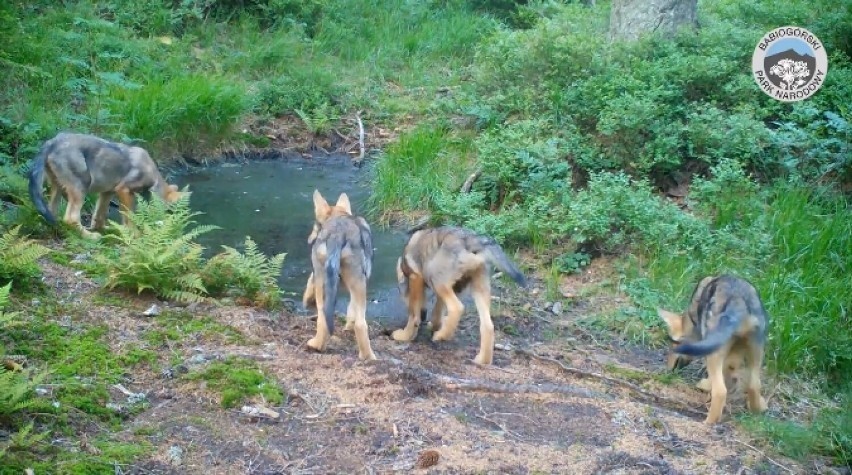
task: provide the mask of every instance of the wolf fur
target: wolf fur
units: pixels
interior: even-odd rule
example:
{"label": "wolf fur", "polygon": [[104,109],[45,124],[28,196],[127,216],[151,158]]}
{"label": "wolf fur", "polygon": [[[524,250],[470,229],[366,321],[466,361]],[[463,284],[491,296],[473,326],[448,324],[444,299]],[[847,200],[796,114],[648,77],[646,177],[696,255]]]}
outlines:
{"label": "wolf fur", "polygon": [[731,275],[722,275],[703,278],[695,288],[687,312],[683,316],[658,308],[658,313],[665,323],[674,345],[666,360],[669,370],[685,366],[694,358],[705,357],[709,377],[699,383],[699,387],[711,390],[711,404],[705,423],[714,424],[720,420],[727,399],[727,385],[731,380],[731,372],[744,363],[748,408],[754,412],[763,412],[767,405],[761,394],[760,372],[762,365],[767,332],[768,318],[756,289],[747,280]]}
{"label": "wolf fur", "polygon": [[[463,228],[448,226],[418,230],[412,233],[397,263],[397,274],[401,294],[408,307],[408,321],[406,327],[393,332],[392,338],[399,341],[411,341],[416,337],[421,321],[426,288],[432,289],[436,295],[431,320],[434,341],[451,339],[454,335],[465,307],[456,294],[470,287],[480,320],[480,349],[473,362],[483,365],[490,365],[493,359],[494,329],[490,311],[491,292],[490,283],[490,265],[494,265],[507,274],[519,285],[526,286],[526,278],[507,256],[496,241]],[[448,312],[446,321],[442,320],[445,307]]]}
{"label": "wolf fur", "polygon": [[307,345],[317,351],[324,351],[334,328],[334,311],[336,304],[339,282],[343,282],[350,295],[346,318],[347,323],[345,329],[354,329],[355,336],[359,351],[359,357],[364,360],[375,360],[376,357],[371,348],[366,320],[367,294],[367,285],[371,272],[373,252],[371,230],[365,219],[352,214],[349,198],[344,192],[333,207],[329,205],[317,189],[313,196],[316,220],[308,242],[312,245],[311,254],[312,268],[303,297],[303,304],[308,307],[315,303],[318,311],[316,336],[308,341]]}
{"label": "wolf fur", "polygon": [[[68,202],[63,221],[79,229],[85,237],[97,238],[101,235],[94,231],[104,227],[111,199],[114,193],[118,196],[121,210],[126,211],[134,208],[134,193],[151,191],[168,202],[178,201],[183,194],[177,187],[166,182],[148,153],[142,148],[109,141],[92,135],[71,133],[61,133],[44,143],[34,160],[29,173],[29,194],[39,213],[51,224],[57,224],[56,215],[61,195],[65,196]],[[92,221],[91,231],[84,229],[80,222],[80,214],[85,196],[90,193],[99,193]],[[50,183],[50,195],[49,206],[44,202],[43,189],[45,175]],[[125,215],[122,221],[127,224]]]}

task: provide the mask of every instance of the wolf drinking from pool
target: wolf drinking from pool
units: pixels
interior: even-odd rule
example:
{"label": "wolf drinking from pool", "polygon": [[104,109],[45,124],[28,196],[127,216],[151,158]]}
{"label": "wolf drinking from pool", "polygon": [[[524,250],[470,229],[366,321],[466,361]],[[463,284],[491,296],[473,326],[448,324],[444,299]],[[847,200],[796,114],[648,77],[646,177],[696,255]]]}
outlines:
{"label": "wolf drinking from pool", "polygon": [[[184,195],[177,187],[166,182],[148,153],[142,148],[109,141],[87,134],[61,133],[44,143],[34,161],[29,174],[29,194],[39,213],[51,224],[55,224],[60,197],[64,194],[68,203],[63,221],[81,230],[84,237],[97,238],[101,235],[93,231],[103,228],[111,199],[114,192],[118,197],[123,211],[132,210],[134,206],[135,194],[149,190],[168,202],[175,202]],[[99,193],[90,231],[83,228],[80,222],[80,215],[85,196],[90,193]],[[49,205],[45,204],[42,188],[46,174],[50,185],[50,196]],[[127,224],[125,215],[122,221]]]}

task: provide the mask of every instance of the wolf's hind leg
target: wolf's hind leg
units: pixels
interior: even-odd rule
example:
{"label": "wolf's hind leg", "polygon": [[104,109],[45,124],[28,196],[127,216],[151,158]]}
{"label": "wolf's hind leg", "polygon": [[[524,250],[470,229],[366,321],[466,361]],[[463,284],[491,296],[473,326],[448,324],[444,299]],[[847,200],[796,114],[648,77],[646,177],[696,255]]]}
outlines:
{"label": "wolf's hind leg", "polygon": [[361,276],[354,276],[348,272],[344,272],[342,275],[344,283],[349,290],[350,298],[350,307],[354,316],[354,321],[353,325],[355,337],[359,352],[359,358],[362,360],[375,360],[377,359],[371,347],[366,319],[367,299],[367,293],[366,280],[361,278]]}
{"label": "wolf's hind leg", "polygon": [[82,225],[80,221],[81,210],[83,205],[84,197],[83,193],[80,190],[69,187],[66,191],[68,202],[64,218],[65,223],[79,230],[83,237],[90,239],[100,239],[100,234],[86,230]]}
{"label": "wolf's hind leg", "polygon": [[429,328],[434,332],[439,331],[442,323],[443,314],[445,309],[444,301],[440,297],[436,295],[435,302],[432,311],[431,320],[429,324]]}
{"label": "wolf's hind leg", "polygon": [[302,299],[303,305],[305,309],[309,309],[316,306],[316,302],[313,271],[309,276],[304,294]]}
{"label": "wolf's hind leg", "polygon": [[747,356],[747,371],[746,375],[747,381],[747,403],[749,410],[759,413],[763,412],[768,408],[765,400],[761,394],[761,383],[760,376],[764,350],[763,345],[757,344],[750,344]]}
{"label": "wolf's hind leg", "polygon": [[307,346],[317,351],[321,352],[325,350],[327,343],[330,338],[329,331],[327,327],[324,312],[324,291],[323,287],[325,277],[322,272],[314,274],[313,280],[316,304],[318,313],[317,318],[317,326],[316,335],[307,342]]}
{"label": "wolf's hind leg", "polygon": [[490,304],[491,298],[489,277],[485,272],[481,272],[472,282],[472,293],[479,316],[480,322],[480,348],[479,352],[475,358],[474,362],[481,365],[490,365],[493,359],[494,337],[494,327],[490,312]]}
{"label": "wolf's hind leg", "polygon": [[719,351],[706,357],[708,373],[711,387],[711,405],[704,424],[716,424],[721,418],[727,397],[727,389],[724,376],[725,362],[724,351]]}
{"label": "wolf's hind leg", "polygon": [[443,299],[448,311],[447,319],[442,324],[440,330],[434,333],[432,340],[435,341],[449,340],[453,338],[459,324],[462,315],[465,307],[453,290],[451,285],[435,285],[435,292],[438,298]]}
{"label": "wolf's hind leg", "polygon": [[423,279],[416,275],[412,275],[409,279],[408,288],[408,320],[406,326],[402,329],[395,330],[391,335],[394,340],[407,342],[413,340],[417,335],[419,327],[421,323],[421,311],[425,294]]}
{"label": "wolf's hind leg", "polygon": [[106,218],[109,208],[109,204],[113,194],[112,192],[103,192],[99,194],[92,220],[91,230],[97,230],[101,229],[105,226]]}

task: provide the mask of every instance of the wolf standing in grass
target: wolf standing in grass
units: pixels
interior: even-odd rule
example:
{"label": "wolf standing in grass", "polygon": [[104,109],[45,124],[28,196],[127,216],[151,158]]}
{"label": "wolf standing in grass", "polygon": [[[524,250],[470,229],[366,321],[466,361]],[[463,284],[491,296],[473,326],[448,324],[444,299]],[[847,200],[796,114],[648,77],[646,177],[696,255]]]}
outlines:
{"label": "wolf standing in grass", "polygon": [[[518,284],[525,285],[525,277],[508,258],[498,243],[490,238],[459,227],[440,227],[413,232],[397,264],[397,275],[402,296],[408,307],[408,321],[405,328],[394,331],[392,338],[399,341],[411,341],[416,337],[421,321],[421,311],[425,298],[425,288],[431,288],[436,294],[431,320],[434,341],[452,339],[458,326],[464,307],[457,294],[469,286],[479,315],[480,323],[480,350],[474,360],[476,364],[491,365],[493,358],[494,328],[490,312],[491,289],[489,264],[494,264],[509,275]],[[442,320],[445,306],[448,312],[446,321]]]}
{"label": "wolf standing in grass", "polygon": [[[177,201],[182,195],[175,185],[170,185],[164,180],[155,163],[143,148],[108,141],[92,135],[68,133],[61,133],[44,143],[33,163],[29,175],[29,194],[38,211],[49,223],[54,224],[61,194],[65,195],[68,203],[63,221],[81,230],[84,237],[99,238],[100,234],[84,229],[80,222],[80,214],[86,194],[95,192],[99,194],[91,224],[92,231],[103,228],[113,193],[118,195],[122,210],[133,210],[135,193],[150,190],[168,202]],[[43,186],[45,173],[50,183],[50,196],[49,207],[44,203]],[[126,216],[122,220],[126,225]]]}
{"label": "wolf standing in grass", "polygon": [[665,322],[674,345],[667,362],[669,370],[687,365],[694,357],[706,356],[708,380],[700,382],[698,387],[710,387],[711,403],[705,424],[714,424],[720,420],[727,397],[726,380],[730,381],[730,371],[745,362],[746,370],[747,406],[753,413],[766,411],[766,403],[761,394],[760,375],[767,332],[768,318],[756,289],[749,282],[734,276],[723,275],[715,277],[706,277],[696,287],[685,315],[679,315],[658,308],[659,315]]}
{"label": "wolf standing in grass", "polygon": [[352,215],[350,200],[344,192],[333,207],[329,205],[317,189],[313,195],[316,220],[313,231],[307,242],[312,243],[311,258],[313,272],[309,277],[303,300],[306,308],[315,302],[318,311],[316,336],[307,342],[308,346],[318,351],[324,351],[334,327],[334,312],[340,280],[347,288],[350,295],[346,318],[347,322],[346,329],[353,328],[361,359],[375,361],[376,357],[371,348],[366,320],[367,296],[367,283],[371,273],[373,250],[370,226],[362,217]]}

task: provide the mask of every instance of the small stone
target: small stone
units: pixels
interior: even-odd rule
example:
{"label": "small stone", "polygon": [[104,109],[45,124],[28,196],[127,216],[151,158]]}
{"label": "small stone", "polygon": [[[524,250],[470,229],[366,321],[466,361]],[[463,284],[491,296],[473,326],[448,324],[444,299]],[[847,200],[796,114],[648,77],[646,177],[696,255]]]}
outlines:
{"label": "small stone", "polygon": [[156,316],[160,314],[160,308],[157,304],[153,304],[153,305],[143,312],[143,316],[149,317]]}
{"label": "small stone", "polygon": [[178,466],[182,464],[183,450],[178,445],[174,445],[169,448],[168,455],[170,460],[173,465]]}
{"label": "small stone", "polygon": [[562,309],[562,303],[560,302],[555,302],[553,305],[551,310],[553,314],[557,315],[561,315]]}
{"label": "small stone", "polygon": [[245,414],[254,417],[262,416],[271,419],[277,419],[281,416],[278,412],[262,406],[242,406],[241,411]]}

